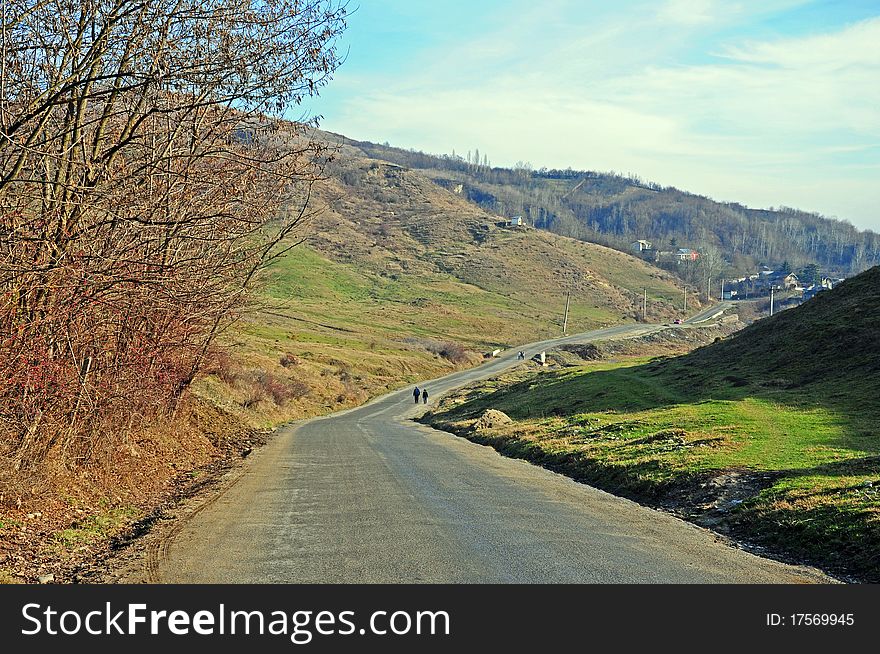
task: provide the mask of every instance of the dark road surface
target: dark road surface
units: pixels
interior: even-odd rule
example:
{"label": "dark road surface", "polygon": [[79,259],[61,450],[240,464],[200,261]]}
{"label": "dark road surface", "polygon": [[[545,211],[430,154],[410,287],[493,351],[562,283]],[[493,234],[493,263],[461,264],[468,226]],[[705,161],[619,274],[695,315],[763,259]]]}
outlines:
{"label": "dark road surface", "polygon": [[[276,438],[250,461],[246,473],[224,494],[185,523],[159,559],[154,581],[192,583],[425,582],[671,582],[806,583],[826,580],[817,572],[760,558],[717,541],[711,533],[660,512],[621,499],[521,461],[504,458],[488,448],[411,422],[408,418],[425,409],[414,405],[410,388],[401,389],[361,407],[280,430]],[[432,403],[448,390],[516,365],[516,348],[480,367],[428,382]],[[661,327],[631,324],[527,346],[527,357],[556,344],[648,333]],[[690,321],[710,315],[711,309]]]}

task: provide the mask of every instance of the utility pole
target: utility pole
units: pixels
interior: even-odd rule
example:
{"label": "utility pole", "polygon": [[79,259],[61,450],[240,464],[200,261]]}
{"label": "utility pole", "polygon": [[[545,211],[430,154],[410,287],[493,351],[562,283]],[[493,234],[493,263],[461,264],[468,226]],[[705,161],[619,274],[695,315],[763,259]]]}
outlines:
{"label": "utility pole", "polygon": [[724,301],[724,278],[721,279],[721,284],[720,301]]}
{"label": "utility pole", "polygon": [[645,289],[644,292],[643,313],[643,318],[644,322],[647,322],[647,289]]}
{"label": "utility pole", "polygon": [[685,286],[684,289],[684,309],[683,309],[686,314],[687,310],[687,286]]}
{"label": "utility pole", "polygon": [[707,302],[712,300],[711,299],[711,277],[707,275]]}
{"label": "utility pole", "polygon": [[774,312],[774,288],[771,284],[770,291],[770,316],[773,316]]}
{"label": "utility pole", "polygon": [[571,291],[568,291],[566,297],[566,302],[564,315],[563,328],[563,336],[567,331],[567,327],[571,295]]}

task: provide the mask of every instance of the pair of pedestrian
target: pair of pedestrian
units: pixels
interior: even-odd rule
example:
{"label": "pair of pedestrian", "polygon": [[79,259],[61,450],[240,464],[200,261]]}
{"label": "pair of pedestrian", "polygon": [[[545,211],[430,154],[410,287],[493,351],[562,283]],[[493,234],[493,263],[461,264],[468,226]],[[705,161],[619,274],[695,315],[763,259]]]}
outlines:
{"label": "pair of pedestrian", "polygon": [[427,404],[428,398],[428,393],[427,389],[420,389],[416,386],[413,392],[414,400],[415,404],[419,403],[420,396],[424,404]]}
{"label": "pair of pedestrian", "polygon": [[524,351],[519,351],[518,355],[518,359],[520,360],[524,360],[525,356],[525,355]]}

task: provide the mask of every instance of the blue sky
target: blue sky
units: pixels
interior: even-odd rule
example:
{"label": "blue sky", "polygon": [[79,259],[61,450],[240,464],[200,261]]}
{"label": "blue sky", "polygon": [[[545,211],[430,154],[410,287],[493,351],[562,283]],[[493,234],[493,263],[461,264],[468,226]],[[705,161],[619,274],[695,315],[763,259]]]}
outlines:
{"label": "blue sky", "polygon": [[880,231],[880,0],[826,1],[778,0],[531,1],[511,0],[353,0],[348,29],[341,42],[349,57],[309,109],[323,116],[322,128],[351,137],[437,153],[480,149],[496,166],[527,162],[532,165],[629,173],[725,201],[738,201],[754,207],[792,206],[848,220],[859,227]]}

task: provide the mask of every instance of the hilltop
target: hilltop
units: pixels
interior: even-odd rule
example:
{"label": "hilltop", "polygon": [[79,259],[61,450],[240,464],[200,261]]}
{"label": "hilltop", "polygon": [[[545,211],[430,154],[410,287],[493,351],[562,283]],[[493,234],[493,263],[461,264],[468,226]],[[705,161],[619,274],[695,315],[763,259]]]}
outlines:
{"label": "hilltop", "polygon": [[438,156],[362,141],[349,142],[371,157],[416,168],[429,178],[454,190],[476,205],[507,215],[523,215],[528,223],[550,231],[628,251],[631,241],[647,238],[658,249],[717,247],[736,272],[751,272],[757,264],[803,266],[816,262],[824,272],[851,275],[880,262],[880,236],[872,231],[860,231],[847,222],[792,208],[754,209],[732,202],[718,202],[707,197],[648,182],[637,177],[592,171],[532,169],[527,165],[511,169],[491,166],[482,162],[472,163],[459,156]]}
{"label": "hilltop", "polygon": [[[602,488],[672,511],[698,523],[780,555],[817,564],[837,573],[874,581],[880,580],[880,503],[880,438],[876,430],[880,415],[876,399],[880,393],[880,267],[876,267],[793,309],[757,322],[735,334],[681,356],[586,362],[547,371],[522,370],[477,386],[448,399],[427,421],[512,455],[526,458]],[[488,408],[505,412],[513,421],[498,429],[480,429],[480,418]]]}
{"label": "hilltop", "polygon": [[687,374],[688,378],[707,389],[732,380],[742,388],[772,384],[782,389],[817,394],[816,402],[836,401],[849,402],[856,396],[870,402],[880,388],[880,265],[844,282],[831,292],[822,293],[799,307],[757,322],[722,342],[696,351],[680,359],[668,362],[664,371]]}

